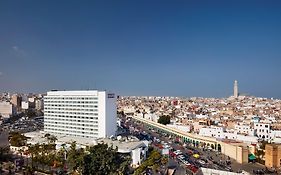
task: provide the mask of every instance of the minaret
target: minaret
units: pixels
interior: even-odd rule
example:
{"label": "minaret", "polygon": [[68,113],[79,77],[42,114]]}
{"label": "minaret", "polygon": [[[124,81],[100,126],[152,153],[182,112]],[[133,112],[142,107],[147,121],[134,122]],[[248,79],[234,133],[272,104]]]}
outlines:
{"label": "minaret", "polygon": [[238,83],[236,79],[234,82],[234,98],[238,98]]}

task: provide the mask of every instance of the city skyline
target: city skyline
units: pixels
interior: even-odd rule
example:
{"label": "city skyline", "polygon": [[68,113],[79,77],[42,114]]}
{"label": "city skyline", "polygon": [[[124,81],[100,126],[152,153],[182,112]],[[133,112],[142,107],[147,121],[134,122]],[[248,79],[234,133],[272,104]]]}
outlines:
{"label": "city skyline", "polygon": [[25,1],[0,1],[0,21],[3,25],[0,29],[0,92],[36,92],[45,93],[51,89],[68,90],[91,89],[106,89],[121,95],[135,95],[172,96],[227,97],[233,95],[233,81],[237,80],[239,84],[239,92],[259,97],[277,98],[281,99],[281,84],[278,80],[278,76],[281,72],[279,68],[281,64],[281,15],[280,11],[281,3],[277,1],[237,1],[233,2],[217,1],[188,2],[180,1],[147,1],[137,2],[125,1],[108,3],[93,1],[85,1],[81,3],[73,1],[47,2]]}

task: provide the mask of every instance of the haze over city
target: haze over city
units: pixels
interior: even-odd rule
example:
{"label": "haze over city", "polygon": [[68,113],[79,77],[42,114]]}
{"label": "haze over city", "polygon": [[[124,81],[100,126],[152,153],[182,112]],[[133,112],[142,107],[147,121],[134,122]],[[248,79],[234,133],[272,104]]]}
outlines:
{"label": "haze over city", "polygon": [[44,93],[52,89],[105,89],[114,91],[121,95],[142,95],[224,97],[232,96],[234,79],[239,81],[239,92],[256,96],[281,98],[281,84],[279,80],[281,61],[281,1],[273,1],[173,1],[82,1],[24,1],[0,1],[0,91],[19,92],[39,92]]}

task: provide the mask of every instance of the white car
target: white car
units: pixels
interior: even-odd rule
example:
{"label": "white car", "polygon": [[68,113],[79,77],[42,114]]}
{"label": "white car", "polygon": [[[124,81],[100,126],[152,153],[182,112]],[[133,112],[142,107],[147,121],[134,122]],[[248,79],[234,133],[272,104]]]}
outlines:
{"label": "white car", "polygon": [[184,160],[182,161],[185,165],[189,166],[187,165],[191,165],[188,161]]}
{"label": "white car", "polygon": [[174,151],[174,154],[179,155],[183,153],[179,150],[175,150],[177,151]]}
{"label": "white car", "polygon": [[202,160],[198,160],[199,163],[203,165],[206,163]]}

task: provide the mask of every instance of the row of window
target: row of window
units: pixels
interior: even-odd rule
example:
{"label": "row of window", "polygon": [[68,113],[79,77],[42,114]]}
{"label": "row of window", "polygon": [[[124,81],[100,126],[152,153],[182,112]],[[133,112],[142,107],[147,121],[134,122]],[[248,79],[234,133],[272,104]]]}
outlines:
{"label": "row of window", "polygon": [[[57,119],[62,118],[68,118],[68,119],[72,118],[76,119],[74,118],[79,119],[96,119],[97,121],[98,117],[94,117],[92,116],[88,117],[84,116],[75,116],[61,115],[51,115],[45,114],[44,118],[47,119],[49,118],[47,117],[55,118],[59,118]],[[95,116],[97,116],[96,114]]]}
{"label": "row of window", "polygon": [[43,98],[46,99],[51,99],[56,100],[54,99],[59,99],[62,100],[60,99],[65,100],[96,100],[99,98],[95,97],[50,97],[47,96]]}
{"label": "row of window", "polygon": [[[258,125],[260,124],[256,124],[256,127],[260,126],[261,128],[262,126],[262,124]],[[268,128],[268,125],[264,125],[265,128]]]}
{"label": "row of window", "polygon": [[[98,125],[83,124],[75,122],[76,123],[69,122],[71,123],[61,122],[50,121],[46,121],[43,123],[47,125],[48,124],[55,124],[64,125],[79,126],[94,127],[98,127]],[[92,123],[96,123],[96,124],[99,122],[90,122]]]}
{"label": "row of window", "polygon": [[[74,112],[62,111],[56,110],[58,111],[49,110],[45,110],[45,113],[48,114],[52,113],[61,114],[70,114],[85,115],[92,115],[90,114],[95,115],[99,115],[96,113],[92,113],[78,112]],[[92,110],[93,112],[97,112],[97,110]]]}
{"label": "row of window", "polygon": [[65,107],[88,107],[92,108],[95,107],[99,107],[96,105],[86,105],[74,104],[76,105],[70,104],[66,104],[62,105],[54,104],[53,103],[47,104],[45,102],[44,106],[50,107],[54,106]]}
{"label": "row of window", "polygon": [[[89,118],[84,117],[76,119],[72,119],[74,120],[67,118],[55,118],[45,117],[44,122],[49,121],[47,120],[52,121],[67,121],[80,122],[84,122],[88,123],[89,121],[87,120],[83,120],[84,119],[93,119],[98,120],[98,118],[94,118],[90,117],[92,118],[87,117]],[[95,123],[95,121],[90,121],[92,123]],[[81,120],[79,119],[83,119]],[[97,121],[96,122],[97,124]]]}
{"label": "row of window", "polygon": [[[65,135],[70,136],[80,137],[87,138],[97,138],[98,134],[97,133],[91,134],[91,136],[83,134],[84,135],[80,134],[79,135],[77,134],[72,134],[64,133]],[[51,130],[48,130],[48,133],[53,134],[61,134],[63,133]]]}
{"label": "row of window", "polygon": [[56,103],[61,104],[59,103],[66,104],[96,104],[99,102],[97,101],[44,101],[45,104],[58,104]]}
{"label": "row of window", "polygon": [[[45,111],[48,110],[54,110],[63,111],[61,110],[68,111],[93,111],[96,109],[89,109],[85,108],[87,109],[83,108],[59,108],[45,107]],[[97,109],[96,110],[97,112]]]}
{"label": "row of window", "polygon": [[[265,132],[265,130],[263,129],[259,129],[259,132]],[[266,130],[266,133],[269,133],[269,130]]]}
{"label": "row of window", "polygon": [[[70,129],[75,129],[75,131],[70,130],[72,131],[70,132],[77,132],[77,130],[83,130],[84,132],[91,131],[98,131],[98,129],[90,129],[78,127],[75,127],[71,126],[73,127],[69,126],[59,126],[60,129],[61,128],[67,128],[69,132]],[[47,124],[43,127],[56,127],[57,129],[58,126],[57,125]]]}
{"label": "row of window", "polygon": [[88,134],[93,135],[97,135],[99,134],[94,132],[80,131],[74,131],[65,129],[55,128],[46,128],[46,131],[50,133],[55,132],[61,134],[63,133],[61,132],[65,132],[72,133],[74,134],[69,134],[67,135],[78,136],[82,136],[80,135],[75,135],[75,133],[78,134]]}

